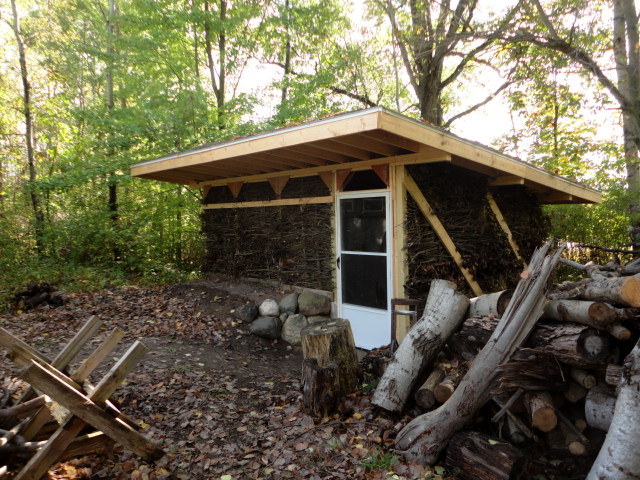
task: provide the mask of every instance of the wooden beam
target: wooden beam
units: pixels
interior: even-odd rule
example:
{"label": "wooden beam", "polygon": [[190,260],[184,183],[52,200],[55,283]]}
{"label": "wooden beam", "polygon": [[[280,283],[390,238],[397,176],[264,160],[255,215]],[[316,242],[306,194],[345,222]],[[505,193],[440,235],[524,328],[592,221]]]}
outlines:
{"label": "wooden beam", "polygon": [[488,183],[490,187],[510,186],[517,185],[524,185],[525,181],[522,177],[510,175],[505,175],[503,176],[499,176],[493,180]]}
{"label": "wooden beam", "polygon": [[376,165],[372,166],[373,171],[377,174],[380,179],[384,182],[387,187],[389,187],[390,183],[389,176],[389,170],[390,168],[388,164],[385,164],[381,165]]}
{"label": "wooden beam", "polygon": [[336,189],[335,184],[335,172],[320,172],[318,174],[322,180],[332,193],[334,193]]}
{"label": "wooden beam", "polygon": [[206,185],[202,187],[202,198],[204,201],[207,197],[212,187],[211,185]]}
{"label": "wooden beam", "polygon": [[84,324],[74,337],[72,338],[52,361],[51,366],[59,370],[62,370],[66,368],[90,339],[97,333],[103,322],[97,316],[91,316]]}
{"label": "wooden beam", "polygon": [[0,328],[0,347],[8,351],[8,353],[12,360],[20,366],[25,366],[30,365],[30,361],[33,359],[43,362],[49,363],[51,360],[3,328]]}
{"label": "wooden beam", "polygon": [[487,195],[487,200],[492,211],[495,217],[503,231],[506,235],[509,243],[515,255],[518,259],[523,265],[526,270],[527,266],[527,263],[522,256],[519,248],[513,237],[512,233],[500,209],[490,191]]}
{"label": "wooden beam", "polygon": [[114,349],[124,337],[124,332],[116,327],[108,336],[82,363],[71,375],[71,379],[79,383],[83,382]]}
{"label": "wooden beam", "polygon": [[312,204],[333,203],[333,196],[324,196],[320,197],[312,197],[300,198],[282,199],[259,201],[235,202],[228,203],[208,204],[203,205],[203,209],[218,209],[241,208],[267,207]]}
{"label": "wooden beam", "polygon": [[430,152],[428,153],[415,153],[390,157],[385,157],[363,161],[356,161],[345,164],[335,164],[325,165],[303,169],[298,169],[238,177],[203,181],[196,183],[196,186],[201,187],[205,185],[218,186],[225,185],[231,181],[240,181],[248,183],[264,181],[270,178],[286,175],[292,178],[297,178],[318,175],[323,172],[332,172],[347,167],[354,171],[370,169],[372,166],[385,164],[394,165],[405,165],[444,162],[451,161],[451,156],[442,152]]}
{"label": "wooden beam", "polygon": [[337,153],[361,160],[367,160],[372,158],[372,155],[370,151],[332,140],[324,140],[311,144],[324,150]]}
{"label": "wooden beam", "polygon": [[268,182],[274,191],[275,195],[279,197],[281,194],[289,179],[289,176],[281,176],[283,177],[268,178]]}
{"label": "wooden beam", "polygon": [[[408,273],[406,253],[406,201],[407,203],[406,190],[403,185],[406,168],[402,165],[395,165],[390,167],[390,183],[392,194],[391,200],[392,202],[392,236],[393,242],[392,259],[393,263],[392,286],[394,298],[405,298],[406,294],[404,287],[408,277]],[[400,343],[410,329],[410,322],[409,317],[403,315],[398,317],[396,323],[396,338]]]}
{"label": "wooden beam", "polygon": [[463,264],[463,260],[454,243],[443,225],[411,176],[407,171],[403,183],[408,192],[416,202],[421,211],[457,265],[476,296],[482,295],[483,291],[471,273]]}
{"label": "wooden beam", "polygon": [[358,135],[350,135],[352,136],[338,137],[334,138],[336,142],[360,148],[384,156],[394,156],[402,153],[398,147],[395,147],[387,143],[370,136]]}
{"label": "wooden beam", "polygon": [[237,182],[233,182],[227,183],[227,186],[232,194],[233,198],[237,198],[240,192],[242,187],[245,183],[241,181],[235,181]]}
{"label": "wooden beam", "polygon": [[552,194],[539,194],[538,197],[540,203],[547,204],[565,204],[574,203],[574,198],[572,195],[561,193],[556,193]]}

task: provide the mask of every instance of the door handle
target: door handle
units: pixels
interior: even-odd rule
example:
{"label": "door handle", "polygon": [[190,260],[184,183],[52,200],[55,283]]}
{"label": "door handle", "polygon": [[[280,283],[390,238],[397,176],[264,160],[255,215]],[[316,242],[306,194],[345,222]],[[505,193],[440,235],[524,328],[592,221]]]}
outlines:
{"label": "door handle", "polygon": [[341,259],[341,257],[337,257],[336,261],[336,265],[338,269],[340,269]]}

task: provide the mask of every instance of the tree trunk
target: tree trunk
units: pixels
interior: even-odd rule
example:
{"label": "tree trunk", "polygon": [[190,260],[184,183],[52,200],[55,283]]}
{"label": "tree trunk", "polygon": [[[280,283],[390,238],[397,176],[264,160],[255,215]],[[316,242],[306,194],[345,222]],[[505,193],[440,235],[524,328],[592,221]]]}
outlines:
{"label": "tree trunk", "polygon": [[507,309],[490,340],[478,355],[464,378],[450,399],[441,407],[416,418],[400,431],[396,440],[396,446],[408,460],[428,464],[433,464],[453,433],[460,429],[488,399],[494,382],[498,374],[497,367],[509,359],[517,347],[529,334],[543,310],[547,282],[551,271],[555,266],[564,247],[559,248],[554,256],[546,256],[552,243],[548,242],[534,253],[526,273],[521,280]]}
{"label": "tree trunk", "polygon": [[492,438],[480,433],[472,432],[458,432],[452,438],[446,453],[445,466],[450,471],[459,471],[455,478],[462,480],[508,480],[514,478],[519,478],[524,469],[525,463],[524,457],[519,450],[508,443],[501,440]]}
{"label": "tree trunk", "polygon": [[615,322],[618,316],[615,310],[605,303],[599,302],[572,300],[552,300],[545,304],[544,313],[544,317],[557,321],[578,323],[599,328],[603,328]]}
{"label": "tree trunk", "polygon": [[607,302],[629,307],[640,307],[640,277],[634,275],[626,277],[607,277],[599,276],[589,279],[584,279],[573,284],[563,286],[562,290],[558,290],[550,294],[549,298],[554,300],[567,299],[578,299]]}
{"label": "tree trunk", "polygon": [[614,413],[605,441],[588,475],[587,480],[605,479],[612,480],[635,478],[640,478],[640,450],[637,443],[640,436],[640,417],[638,413],[640,409],[640,342],[634,348],[625,359],[623,377],[620,384]]}
{"label": "tree trunk", "polygon": [[435,357],[449,337],[458,328],[468,310],[469,299],[455,290],[455,284],[445,280],[433,280],[431,286],[422,318],[412,327],[398,348],[380,381],[373,395],[371,403],[388,411],[398,412],[402,410],[417,381]]}
{"label": "tree trunk", "polygon": [[491,293],[472,298],[470,301],[469,317],[484,317],[492,315],[495,316],[501,316],[506,309],[513,294],[513,290],[505,290],[499,292]]}
{"label": "tree trunk", "polygon": [[302,371],[303,403],[304,411],[311,416],[322,418],[333,413],[337,410],[342,399],[337,364],[331,363],[325,366],[319,366],[316,358],[308,358],[303,361]]}
{"label": "tree trunk", "polygon": [[359,366],[350,324],[347,320],[335,319],[326,323],[310,325],[301,331],[301,344],[304,359],[316,359],[318,367],[326,367],[336,363],[340,399],[356,390],[359,373]]}

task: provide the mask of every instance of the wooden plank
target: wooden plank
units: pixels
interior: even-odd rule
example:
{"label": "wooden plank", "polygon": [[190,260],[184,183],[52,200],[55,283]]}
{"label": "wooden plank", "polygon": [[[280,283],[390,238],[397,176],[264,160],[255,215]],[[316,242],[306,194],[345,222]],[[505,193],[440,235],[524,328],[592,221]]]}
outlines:
{"label": "wooden plank", "polygon": [[379,124],[382,129],[437,148],[469,160],[481,166],[492,168],[510,175],[518,176],[551,189],[574,196],[585,202],[601,202],[601,195],[597,192],[579,185],[523,162],[505,156],[479,144],[459,138],[442,130],[404,118],[389,112],[381,112]]}
{"label": "wooden plank", "polygon": [[321,179],[329,189],[333,194],[336,190],[335,185],[335,173],[333,172],[321,172],[317,175],[319,175]]}
{"label": "wooden plank", "polygon": [[389,175],[389,170],[390,168],[388,164],[385,164],[381,165],[376,165],[372,166],[372,169],[385,184],[388,188],[390,184]]}
{"label": "wooden plank", "polygon": [[430,224],[457,265],[476,296],[482,295],[483,291],[471,273],[463,264],[463,260],[454,243],[441,222],[409,173],[406,172],[403,184],[407,190],[416,202],[421,211]]}
{"label": "wooden plank", "polygon": [[53,360],[50,365],[59,370],[67,369],[67,367],[85,345],[97,332],[104,322],[95,316],[91,316],[85,323],[77,333],[65,346]]}
{"label": "wooden plank", "polygon": [[347,155],[335,152],[328,148],[323,148],[317,144],[306,144],[301,146],[291,147],[291,150],[298,152],[310,154],[321,159],[339,164],[344,163],[351,161],[352,157]]}
{"label": "wooden plank", "polygon": [[353,158],[361,160],[367,160],[372,158],[371,152],[367,150],[331,140],[325,140],[313,143],[312,145],[327,151],[333,152]]}
{"label": "wooden plank", "polygon": [[232,194],[233,198],[237,198],[240,192],[242,187],[245,183],[241,181],[235,181],[237,182],[233,182],[227,183],[227,186]]}
{"label": "wooden plank", "polygon": [[30,365],[30,360],[33,359],[48,363],[52,361],[51,360],[3,328],[0,328],[0,347],[8,351],[9,354],[14,362],[21,366],[26,366]]}
{"label": "wooden plank", "polygon": [[[347,167],[355,171],[368,169],[375,165],[388,164],[404,165],[430,163],[443,162],[451,161],[451,156],[441,151],[433,150],[433,151],[400,155],[393,157],[384,157],[370,160],[349,162]],[[316,175],[323,172],[329,172],[344,168],[342,165],[330,164],[302,169],[290,170],[238,177],[203,181],[197,182],[196,186],[201,187],[205,185],[219,186],[226,185],[230,180],[248,182],[259,182],[264,181],[270,178],[286,175],[292,178],[296,178]]]}
{"label": "wooden plank", "polygon": [[490,187],[510,186],[517,185],[524,185],[525,181],[522,177],[510,175],[505,175],[503,176],[499,176],[493,180],[488,183]]}
{"label": "wooden plank", "polygon": [[384,156],[394,156],[402,153],[400,148],[392,146],[385,142],[370,136],[369,137],[362,135],[350,135],[352,136],[336,137],[335,141],[339,143],[356,147]]}
{"label": "wooden plank", "polygon": [[124,332],[116,327],[107,337],[82,363],[71,375],[71,379],[81,384],[95,369],[114,349],[124,337]]}
{"label": "wooden plank", "polygon": [[[392,257],[393,263],[392,286],[394,298],[405,298],[406,294],[404,287],[408,277],[407,261],[406,254],[406,230],[405,226],[406,218],[406,190],[403,184],[406,168],[402,165],[390,166],[390,184],[392,192],[392,225],[393,253]],[[398,316],[396,323],[396,338],[400,343],[410,329],[410,319],[406,316]]]}
{"label": "wooden plank", "polygon": [[565,204],[574,202],[574,196],[564,193],[553,193],[551,194],[539,194],[538,196],[539,202],[545,204]]}
{"label": "wooden plank", "polygon": [[275,150],[269,151],[269,154],[275,157],[286,158],[294,158],[302,161],[313,166],[327,165],[327,161],[323,159],[318,158],[309,154],[287,148],[283,148]]}
{"label": "wooden plank", "polygon": [[178,154],[174,157],[159,161],[145,162],[131,167],[132,176],[143,176],[147,174],[165,170],[206,163],[279,148],[299,145],[319,140],[372,130],[378,127],[378,119],[379,109],[371,111],[321,120],[308,125],[299,125],[228,142],[222,145],[212,147],[206,151]]}
{"label": "wooden plank", "polygon": [[487,195],[487,200],[492,211],[501,228],[506,235],[509,243],[514,253],[518,259],[523,265],[526,270],[527,266],[527,263],[522,256],[519,248],[513,237],[512,233],[499,207],[490,192]]}
{"label": "wooden plank", "polygon": [[102,432],[96,431],[74,438],[70,444],[57,461],[64,461],[76,457],[92,454],[97,454],[102,453],[109,449],[114,443],[112,439],[107,436]]}
{"label": "wooden plank", "polygon": [[15,478],[17,480],[37,480],[47,471],[51,464],[57,460],[86,425],[90,424],[129,450],[148,460],[159,458],[164,452],[120,419],[114,418],[96,405],[107,400],[126,376],[149,350],[139,342],[135,342],[116,364],[105,376],[88,397],[61,380],[62,373],[55,374],[34,361],[22,375],[23,379],[35,387],[49,392],[52,399],[75,414],[65,425],[58,428],[48,441],[30,460]]}
{"label": "wooden plank", "polygon": [[329,203],[333,203],[333,196],[323,196],[319,197],[294,198],[288,199],[280,199],[261,201],[231,202],[232,203],[204,204],[202,208],[205,209],[218,209],[241,208],[268,207],[281,206],[314,204]]}
{"label": "wooden plank", "polygon": [[277,177],[268,179],[268,182],[274,191],[275,195],[279,197],[281,194],[289,179],[288,175],[282,177]]}

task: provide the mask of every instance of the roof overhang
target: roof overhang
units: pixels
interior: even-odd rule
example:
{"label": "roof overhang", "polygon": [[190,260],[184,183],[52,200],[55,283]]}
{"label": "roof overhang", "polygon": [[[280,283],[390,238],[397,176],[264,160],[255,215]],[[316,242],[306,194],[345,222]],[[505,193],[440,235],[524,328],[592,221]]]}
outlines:
{"label": "roof overhang", "polygon": [[130,168],[133,176],[201,187],[239,182],[262,181],[282,176],[299,177],[346,169],[357,170],[384,164],[407,164],[449,162],[490,176],[492,186],[525,185],[537,194],[541,203],[597,203],[601,201],[600,193],[586,186],[551,173],[482,145],[459,137],[444,130],[381,108],[375,108],[342,114],[314,121],[226,141],[205,145],[136,164]]}

